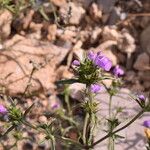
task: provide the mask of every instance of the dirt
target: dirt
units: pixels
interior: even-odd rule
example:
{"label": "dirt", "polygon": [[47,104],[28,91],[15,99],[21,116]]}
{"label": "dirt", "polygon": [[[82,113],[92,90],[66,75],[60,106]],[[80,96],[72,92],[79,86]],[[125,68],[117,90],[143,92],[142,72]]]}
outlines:
{"label": "dirt", "polygon": [[[45,1],[38,0],[33,4],[29,4],[28,0],[21,4],[15,0],[7,6],[16,6],[16,9],[12,11],[11,7],[6,7],[0,3],[0,93],[2,97],[5,95],[16,98],[20,101],[25,103],[24,109],[33,102],[37,102],[39,107],[35,115],[32,111],[31,119],[33,117],[34,121],[47,122],[45,116],[39,116],[40,112],[42,112],[46,109],[50,110],[57,100],[62,106],[62,101],[58,96],[62,91],[61,87],[57,88],[55,81],[62,79],[68,79],[73,77],[73,71],[71,65],[72,61],[76,58],[82,60],[86,51],[92,50],[96,52],[101,51],[112,60],[113,66],[118,64],[125,70],[124,81],[124,87],[135,93],[144,93],[146,97],[149,95],[150,85],[150,12],[150,4],[149,0],[104,0],[106,1],[100,0],[50,0],[52,1],[44,0]],[[80,101],[83,96],[80,92],[85,85],[70,86],[71,92],[71,97]],[[24,149],[40,149],[37,144],[23,141],[21,145]],[[137,141],[131,138],[131,143],[125,142],[128,144],[122,149],[132,149],[129,147]],[[35,141],[42,140],[43,136],[39,134]],[[29,133],[35,138],[35,133],[24,132],[26,137]],[[46,142],[43,147],[43,149],[48,149],[48,145]],[[143,138],[142,132],[135,134]],[[24,95],[27,97],[24,97],[20,100],[20,95]],[[106,80],[106,84],[109,86],[110,82]],[[134,125],[137,129],[142,127]],[[0,101],[3,104],[3,97]],[[141,148],[140,150],[145,150]]]}

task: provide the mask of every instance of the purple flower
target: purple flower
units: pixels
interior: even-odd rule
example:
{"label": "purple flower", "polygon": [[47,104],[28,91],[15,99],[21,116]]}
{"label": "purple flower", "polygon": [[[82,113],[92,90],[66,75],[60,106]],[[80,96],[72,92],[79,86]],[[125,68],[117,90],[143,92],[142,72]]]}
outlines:
{"label": "purple flower", "polygon": [[105,71],[109,71],[110,70],[112,66],[112,61],[111,63],[110,59],[105,56],[101,55],[97,55],[97,57],[95,59],[95,64],[100,67],[104,69]]}
{"label": "purple flower", "polygon": [[111,63],[110,59],[105,56],[102,55],[101,52],[97,52],[97,54],[93,53],[95,52],[90,51],[88,54],[88,58],[92,61],[93,61],[94,64],[103,69],[106,71],[109,71],[110,70],[112,66],[112,61]]}
{"label": "purple flower", "polygon": [[78,60],[74,60],[72,63],[72,65],[79,66],[80,66],[80,62]]}
{"label": "purple flower", "polygon": [[58,109],[60,106],[59,104],[53,104],[55,105],[51,106],[51,109],[54,110]]}
{"label": "purple flower", "polygon": [[150,120],[147,120],[143,122],[143,126],[144,126],[148,128],[150,128]]}
{"label": "purple flower", "polygon": [[123,70],[117,65],[113,70],[113,74],[117,77],[124,75],[124,70]]}
{"label": "purple flower", "polygon": [[100,91],[101,90],[101,86],[97,84],[92,84],[90,87],[90,91],[94,93],[96,93]]}
{"label": "purple flower", "polygon": [[59,101],[60,100],[51,99],[50,103],[50,107],[51,111],[55,111],[59,109],[60,109],[61,105]]}
{"label": "purple flower", "polygon": [[145,101],[145,96],[141,94],[139,96],[138,94],[138,98],[142,101]]}
{"label": "purple flower", "polygon": [[92,51],[91,50],[88,54],[88,58],[92,61],[94,61],[97,56],[97,54],[96,54]]}
{"label": "purple flower", "polygon": [[2,105],[0,105],[0,114],[6,115],[5,114],[7,113],[7,109]]}

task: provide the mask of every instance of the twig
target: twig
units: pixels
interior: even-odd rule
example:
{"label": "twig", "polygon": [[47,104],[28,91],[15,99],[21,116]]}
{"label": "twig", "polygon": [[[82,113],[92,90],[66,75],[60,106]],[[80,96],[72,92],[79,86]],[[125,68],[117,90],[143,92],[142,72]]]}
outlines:
{"label": "twig", "polygon": [[0,140],[2,140],[2,138],[8,134],[10,132],[17,126],[15,125],[13,125],[9,128],[8,128],[6,132],[0,136]]}
{"label": "twig", "polygon": [[122,127],[118,128],[120,129],[115,130],[112,132],[110,132],[106,135],[92,144],[91,146],[86,146],[84,147],[88,149],[89,148],[93,148],[94,146],[108,138],[114,134],[115,134],[120,131],[126,128],[131,124],[137,119],[144,113],[144,110],[143,110],[139,112],[135,117]]}
{"label": "twig", "polygon": [[30,74],[28,82],[26,87],[23,93],[23,97],[25,95],[31,83],[32,78],[35,70],[36,70],[36,67],[33,66],[33,68]]}

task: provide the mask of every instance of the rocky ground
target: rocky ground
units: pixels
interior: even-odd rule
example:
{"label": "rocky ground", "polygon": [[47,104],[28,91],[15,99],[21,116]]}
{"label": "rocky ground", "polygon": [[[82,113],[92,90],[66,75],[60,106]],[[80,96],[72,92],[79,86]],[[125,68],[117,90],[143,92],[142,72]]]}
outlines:
{"label": "rocky ground", "polygon": [[[73,71],[71,67],[71,62],[76,58],[82,60],[84,53],[90,50],[97,52],[101,50],[108,57],[112,60],[114,66],[118,63],[125,71],[124,82],[124,87],[130,91],[136,93],[143,93],[147,96],[149,95],[150,85],[150,0],[104,0],[53,0],[49,1],[43,0],[37,0],[32,4],[26,1],[22,4],[16,0],[12,0],[8,5],[9,6],[16,6],[17,9],[12,9],[0,2],[0,92],[2,96],[5,95],[19,99],[25,108],[31,105],[32,102],[37,102],[38,109],[36,110],[36,114],[32,113],[32,119],[40,122],[47,122],[47,117],[37,115],[45,110],[50,109],[50,106],[57,101],[61,101],[57,95],[61,92],[56,87],[55,81],[62,79],[67,79],[73,77]],[[73,86],[72,89],[71,97],[78,100],[79,93],[81,86]],[[23,149],[37,149],[37,144],[33,145],[29,142],[24,144],[29,148],[24,147]],[[34,136],[35,132],[29,133],[25,132],[24,134]],[[43,138],[41,134],[35,141]],[[107,86],[111,83],[106,82]],[[0,102],[3,103],[3,97]],[[43,149],[47,148],[45,144]],[[133,148],[125,148],[129,150]]]}

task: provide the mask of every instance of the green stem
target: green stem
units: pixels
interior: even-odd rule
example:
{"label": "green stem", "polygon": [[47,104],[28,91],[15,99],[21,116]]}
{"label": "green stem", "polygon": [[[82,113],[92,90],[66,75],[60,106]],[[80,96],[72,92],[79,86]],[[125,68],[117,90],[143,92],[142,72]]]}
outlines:
{"label": "green stem", "polygon": [[[66,91],[65,96],[65,101],[66,103],[69,116],[73,115],[72,114],[69,100],[69,96],[68,91]],[[66,90],[67,90],[67,89],[66,88]]]}
{"label": "green stem", "polygon": [[116,149],[115,148],[115,137],[112,137],[112,150]]}
{"label": "green stem", "polygon": [[114,149],[115,143],[114,145],[115,141],[115,140],[113,136],[109,137],[108,150],[114,150]]}
{"label": "green stem", "polygon": [[32,125],[28,122],[24,120],[25,121],[22,121],[23,124],[32,128],[36,130],[37,130],[37,127],[33,125]]}
{"label": "green stem", "polygon": [[[109,137],[108,144],[108,150],[113,150],[114,148],[114,142],[113,135]],[[111,121],[112,115],[112,95],[110,95],[109,100],[109,118]],[[110,127],[110,132],[112,132],[112,127]],[[112,126],[112,125],[111,124],[111,126]]]}
{"label": "green stem", "polygon": [[78,142],[65,137],[60,137],[62,136],[55,135],[55,137],[63,141],[66,141],[74,144],[75,145],[76,145],[81,148],[83,148],[83,145]]}
{"label": "green stem", "polygon": [[111,138],[109,136],[108,141],[108,150],[112,149],[111,148]]}
{"label": "green stem", "polygon": [[[78,142],[65,137],[60,137],[62,136],[55,135],[55,137],[64,141],[67,141],[79,146],[81,148],[83,148],[83,145]],[[30,122],[24,121],[23,124],[28,126],[36,130],[37,130],[37,127],[34,126],[29,123]],[[46,130],[46,131],[50,136],[50,134],[49,130]],[[53,136],[52,140],[54,138]],[[53,144],[54,144],[54,143],[53,142]]]}
{"label": "green stem", "polygon": [[56,145],[54,136],[50,135],[50,140],[52,148],[52,150],[56,150],[55,145]]}
{"label": "green stem", "polygon": [[118,129],[117,129],[112,132],[110,132],[106,135],[92,144],[91,146],[85,146],[85,148],[92,148],[96,145],[108,138],[114,134],[115,134],[120,131],[126,128],[130,125],[144,113],[144,110],[142,110],[134,117],[126,124]]}
{"label": "green stem", "polygon": [[83,140],[83,143],[86,144],[87,130],[88,123],[89,117],[89,113],[87,112],[85,117],[83,131],[83,138],[82,136]]}
{"label": "green stem", "polygon": [[111,118],[112,108],[112,95],[110,95],[109,102],[109,118]]}
{"label": "green stem", "polygon": [[15,125],[13,125],[9,128],[8,128],[6,132],[0,136],[0,140],[2,140],[2,138],[8,134],[10,132],[17,126]]}
{"label": "green stem", "polygon": [[88,145],[91,145],[92,143],[93,137],[93,133],[96,126],[96,121],[95,114],[92,113],[90,116],[91,116],[91,119],[90,119],[92,123],[92,125],[90,129],[90,135],[89,136]]}

